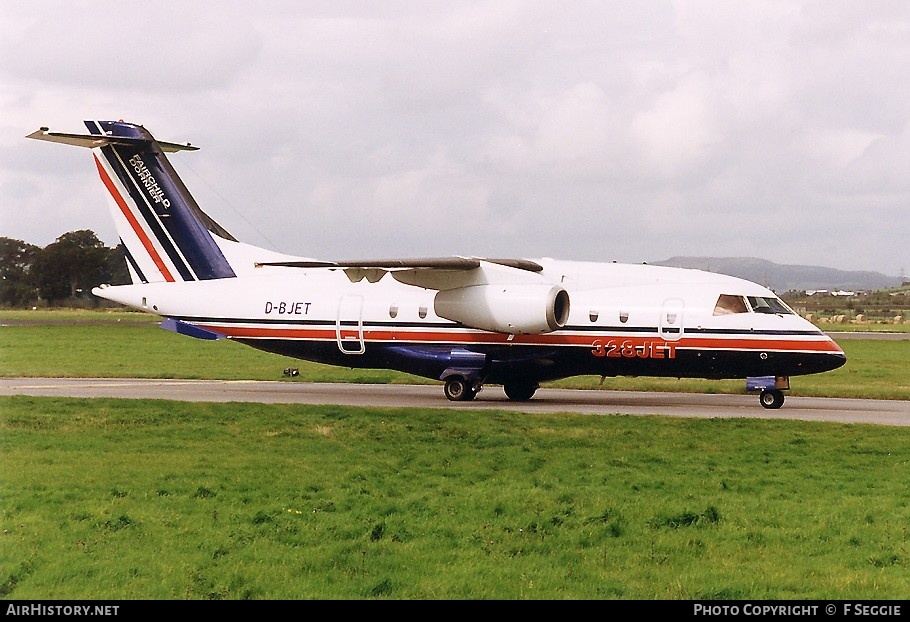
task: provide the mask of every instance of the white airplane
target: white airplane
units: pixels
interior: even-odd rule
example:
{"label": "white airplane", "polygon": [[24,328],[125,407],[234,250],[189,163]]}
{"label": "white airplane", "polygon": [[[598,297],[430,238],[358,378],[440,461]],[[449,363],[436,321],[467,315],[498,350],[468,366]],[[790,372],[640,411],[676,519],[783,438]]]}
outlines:
{"label": "white airplane", "polygon": [[289,256],[239,242],[199,208],[164,154],[198,147],[158,141],[142,126],[120,121],[86,121],[88,135],[38,130],[27,137],[90,148],[126,253],[132,284],[94,288],[97,296],[163,316],[162,327],[200,339],[230,338],[262,350],[305,360],[353,368],[388,368],[443,381],[446,398],[457,401],[473,400],[484,383],[501,384],[511,400],[529,400],[542,382],[578,375],[687,377],[713,379],[745,378],[747,390],[759,391],[762,407],[780,408],[791,376],[823,372],[843,366],[847,358],[835,342],[793,311],[769,289],[739,278],[696,270],[644,265],[566,261],[461,257],[375,261],[326,261]]}

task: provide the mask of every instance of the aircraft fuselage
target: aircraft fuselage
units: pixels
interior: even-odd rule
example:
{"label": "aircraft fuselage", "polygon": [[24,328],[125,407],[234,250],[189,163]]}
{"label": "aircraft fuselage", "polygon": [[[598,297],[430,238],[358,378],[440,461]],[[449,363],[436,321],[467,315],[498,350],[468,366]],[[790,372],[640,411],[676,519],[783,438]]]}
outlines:
{"label": "aircraft fuselage", "polygon": [[439,317],[435,310],[436,291],[399,283],[387,274],[377,282],[351,282],[342,270],[263,267],[260,275],[218,280],[114,286],[97,291],[101,296],[190,324],[260,349],[300,359],[355,368],[390,368],[439,380],[455,373],[484,382],[505,384],[518,380],[535,383],[576,375],[694,377],[718,379],[760,376],[796,376],[838,368],[845,360],[841,349],[821,331],[793,312],[758,312],[718,313],[717,304],[720,295],[777,300],[769,290],[741,279],[699,271],[643,265],[568,262],[543,259],[540,279],[566,288],[571,306],[564,328],[536,334],[492,332]]}

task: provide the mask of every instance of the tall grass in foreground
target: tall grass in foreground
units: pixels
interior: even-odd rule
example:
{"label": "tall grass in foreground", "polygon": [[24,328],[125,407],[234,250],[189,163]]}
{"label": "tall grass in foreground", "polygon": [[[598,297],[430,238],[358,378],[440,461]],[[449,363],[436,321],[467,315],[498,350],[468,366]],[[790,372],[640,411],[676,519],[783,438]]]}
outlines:
{"label": "tall grass in foreground", "polygon": [[910,586],[909,487],[910,439],[903,428],[766,420],[516,414],[243,404],[197,404],[144,400],[18,398],[0,398],[0,597],[16,599],[206,599],[395,598],[514,599],[591,598],[644,599],[904,599]]}

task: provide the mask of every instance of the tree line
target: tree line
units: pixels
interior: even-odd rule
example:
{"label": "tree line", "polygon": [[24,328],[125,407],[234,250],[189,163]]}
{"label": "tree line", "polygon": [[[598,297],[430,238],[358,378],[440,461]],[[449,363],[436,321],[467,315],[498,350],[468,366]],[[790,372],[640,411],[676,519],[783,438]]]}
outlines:
{"label": "tree line", "polygon": [[100,241],[95,233],[89,230],[66,232],[44,248],[12,238],[0,237],[0,305],[9,308],[40,306],[97,306],[100,300],[91,294],[91,289],[101,284],[127,284],[131,282],[125,259],[123,246],[107,247]]}

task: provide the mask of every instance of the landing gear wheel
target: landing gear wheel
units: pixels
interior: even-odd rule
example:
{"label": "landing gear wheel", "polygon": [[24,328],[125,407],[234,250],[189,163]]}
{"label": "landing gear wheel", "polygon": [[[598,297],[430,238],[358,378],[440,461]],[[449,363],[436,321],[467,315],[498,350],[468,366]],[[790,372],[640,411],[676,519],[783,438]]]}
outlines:
{"label": "landing gear wheel", "polygon": [[531,399],[536,391],[539,387],[536,383],[518,382],[514,382],[504,384],[504,390],[507,397],[513,401],[527,401]]}
{"label": "landing gear wheel", "polygon": [[465,378],[461,376],[451,376],[445,381],[444,392],[446,397],[451,401],[471,401],[476,397],[477,389],[474,385]]}
{"label": "landing gear wheel", "polygon": [[762,406],[767,409],[780,409],[784,402],[784,394],[781,390],[774,389],[770,390],[763,390],[760,394],[759,399]]}

